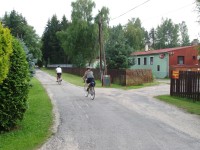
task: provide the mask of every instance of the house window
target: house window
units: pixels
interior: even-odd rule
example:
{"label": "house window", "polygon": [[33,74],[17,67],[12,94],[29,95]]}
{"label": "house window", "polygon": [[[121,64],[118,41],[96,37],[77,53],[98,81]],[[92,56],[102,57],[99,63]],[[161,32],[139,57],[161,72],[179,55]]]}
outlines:
{"label": "house window", "polygon": [[153,65],[153,57],[150,57],[150,65]]}
{"label": "house window", "polygon": [[140,58],[138,58],[138,65],[140,65]]}
{"label": "house window", "polygon": [[178,64],[182,65],[183,63],[184,65],[184,56],[178,56]]}
{"label": "house window", "polygon": [[160,71],[160,65],[157,65],[157,71]]}
{"label": "house window", "polygon": [[148,58],[144,57],[144,65],[147,65],[147,59]]}

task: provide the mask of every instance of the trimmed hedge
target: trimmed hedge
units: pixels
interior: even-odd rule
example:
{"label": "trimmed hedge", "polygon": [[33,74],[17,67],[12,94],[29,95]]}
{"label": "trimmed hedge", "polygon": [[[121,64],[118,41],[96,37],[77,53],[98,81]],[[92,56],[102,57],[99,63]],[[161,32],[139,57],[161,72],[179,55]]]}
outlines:
{"label": "trimmed hedge", "polygon": [[10,65],[10,56],[12,53],[12,37],[8,28],[3,28],[2,24],[0,22],[0,85],[2,82],[6,77],[8,73]]}
{"label": "trimmed hedge", "polygon": [[29,88],[30,75],[29,74],[28,62],[26,60],[26,55],[20,43],[17,39],[13,38],[12,42],[13,48],[13,53],[10,58],[11,61],[9,73],[8,73],[7,77],[0,86],[0,131],[7,131],[11,130],[16,127],[18,121],[22,120],[25,112],[26,111],[28,106],[27,103]]}

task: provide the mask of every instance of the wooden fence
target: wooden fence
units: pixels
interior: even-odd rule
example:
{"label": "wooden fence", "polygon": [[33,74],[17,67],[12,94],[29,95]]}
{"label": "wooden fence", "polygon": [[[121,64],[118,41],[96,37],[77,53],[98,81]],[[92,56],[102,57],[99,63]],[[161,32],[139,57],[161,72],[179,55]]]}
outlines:
{"label": "wooden fence", "polygon": [[[110,79],[111,83],[114,83],[126,86],[132,85],[136,85],[146,83],[153,82],[153,78],[152,71],[149,69],[138,69],[134,70],[130,69],[108,69],[108,75],[110,75]],[[72,74],[80,76],[84,76],[83,75],[86,69],[84,68],[62,68],[63,70],[63,72]],[[93,73],[94,73],[95,79],[101,79],[101,74],[99,69],[92,69]],[[55,69],[55,67],[49,67],[49,69]]]}
{"label": "wooden fence", "polygon": [[171,78],[170,93],[171,96],[175,96],[187,98],[193,99],[195,101],[200,101],[200,72],[194,71],[179,71],[179,75],[177,79]]}

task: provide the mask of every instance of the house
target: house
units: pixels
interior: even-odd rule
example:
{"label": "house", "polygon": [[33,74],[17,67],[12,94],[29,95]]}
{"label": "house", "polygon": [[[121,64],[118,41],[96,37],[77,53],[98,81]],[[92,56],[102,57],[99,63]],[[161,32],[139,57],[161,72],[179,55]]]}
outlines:
{"label": "house", "polygon": [[170,48],[155,50],[150,50],[139,52],[134,52],[130,55],[133,57],[135,63],[134,64],[131,68],[132,69],[151,69],[153,74],[155,78],[163,78],[170,77],[170,73],[172,69],[177,68],[184,68],[186,69],[195,67],[196,68],[200,69],[198,58],[198,53],[197,46],[185,46],[187,47],[182,47]]}

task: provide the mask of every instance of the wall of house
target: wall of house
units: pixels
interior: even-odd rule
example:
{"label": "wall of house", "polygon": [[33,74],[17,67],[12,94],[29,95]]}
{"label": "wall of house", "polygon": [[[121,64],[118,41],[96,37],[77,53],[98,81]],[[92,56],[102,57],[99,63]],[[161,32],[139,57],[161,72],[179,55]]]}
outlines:
{"label": "wall of house", "polygon": [[[157,78],[164,78],[168,77],[169,73],[169,57],[168,53],[164,53],[164,57],[159,57],[162,55],[158,54],[145,55],[143,56],[144,55],[138,56],[133,56],[133,57],[135,60],[135,65],[131,66],[132,69],[151,69],[154,77]],[[145,66],[144,62],[144,58],[148,59],[147,60],[147,64]],[[153,62],[151,65],[150,61],[150,57],[153,57]],[[140,58],[140,66],[138,63],[138,58]],[[159,66],[160,70],[158,68]]]}
{"label": "wall of house", "polygon": [[196,47],[188,47],[190,48],[186,48],[170,52],[169,53],[169,57],[170,55],[169,60],[170,60],[169,63],[170,61],[169,65],[171,66],[174,65],[179,65],[178,62],[178,56],[184,56],[184,64],[182,65],[196,65],[198,64],[198,60],[197,59],[198,53],[196,49]]}

